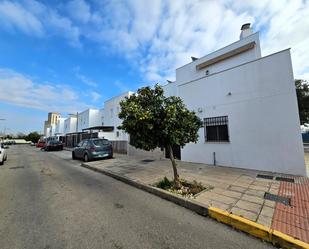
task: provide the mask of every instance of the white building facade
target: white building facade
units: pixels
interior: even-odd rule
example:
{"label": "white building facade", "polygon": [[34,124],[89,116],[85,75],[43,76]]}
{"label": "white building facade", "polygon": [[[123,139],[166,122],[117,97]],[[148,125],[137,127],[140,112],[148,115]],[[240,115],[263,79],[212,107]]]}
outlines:
{"label": "white building facade", "polygon": [[104,126],[109,127],[113,127],[113,132],[109,132],[104,134],[104,138],[105,137],[110,140],[119,141],[128,141],[128,134],[126,134],[123,130],[119,130],[117,127],[121,125],[123,120],[119,119],[118,115],[120,111],[120,102],[126,98],[124,97],[128,97],[132,95],[134,93],[129,91],[114,97],[104,102],[104,121],[103,119]]}
{"label": "white building facade", "polygon": [[77,131],[77,117],[72,115],[73,116],[71,116],[66,119],[65,118],[64,125],[64,134],[66,134],[73,133]]}
{"label": "white building facade", "polygon": [[77,124],[78,128],[78,132],[82,132],[84,128],[85,129],[86,129],[90,127],[99,126],[101,125],[101,121],[100,110],[96,109],[88,109],[80,113],[78,113]]}
{"label": "white building facade", "polygon": [[55,129],[55,135],[59,135],[64,134],[64,126],[65,118],[59,118],[57,121],[57,123]]}
{"label": "white building facade", "polygon": [[181,159],[185,161],[276,172],[301,175],[306,175],[303,148],[302,144],[296,94],[290,53],[289,49],[278,52],[261,58],[259,33],[252,34],[251,30],[247,25],[242,32],[241,39],[234,43],[181,67],[176,70],[176,81],[163,87],[167,97],[172,95],[181,97],[188,108],[195,111],[204,123],[204,127],[199,130],[199,139],[196,144],[192,143],[186,145],[181,151]]}

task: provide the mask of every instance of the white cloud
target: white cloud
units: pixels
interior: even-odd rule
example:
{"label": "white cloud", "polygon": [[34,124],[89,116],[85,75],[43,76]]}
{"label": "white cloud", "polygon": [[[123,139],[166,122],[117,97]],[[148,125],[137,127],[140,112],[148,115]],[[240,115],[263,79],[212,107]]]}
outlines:
{"label": "white cloud", "polygon": [[73,0],[69,2],[68,2],[66,7],[69,14],[72,19],[78,22],[86,23],[90,20],[91,16],[91,12],[90,7],[84,0]]}
{"label": "white cloud", "polygon": [[93,102],[96,102],[100,100],[101,99],[101,95],[98,93],[94,91],[93,90],[90,94],[91,97]]}
{"label": "white cloud", "polygon": [[56,36],[60,36],[66,38],[68,42],[71,46],[77,47],[81,47],[80,38],[80,34],[79,27],[73,24],[70,18],[63,16],[54,8],[44,5],[44,4],[34,0],[26,0],[18,2],[6,1],[0,2],[0,15],[1,27],[10,30],[19,30],[28,35],[33,36],[41,37]]}
{"label": "white cloud", "polygon": [[76,112],[76,111],[89,108],[90,106],[80,100],[79,94],[66,85],[58,85],[50,83],[46,83],[44,84],[35,82],[29,77],[9,69],[0,68],[0,101],[3,102],[19,106],[32,108],[40,110],[48,111],[71,112]]}
{"label": "white cloud", "polygon": [[23,8],[23,6],[18,3],[6,1],[2,1],[4,2],[0,2],[0,20],[2,28],[6,28],[12,30],[16,29],[21,31],[29,35],[40,36],[42,36],[44,32],[44,29],[42,24],[40,20],[34,15],[29,11]]}
{"label": "white cloud", "polygon": [[83,82],[85,84],[91,87],[97,87],[98,85],[99,84],[88,77],[84,75],[81,72],[80,74],[80,69],[77,65],[77,67],[73,68],[73,70],[75,73],[76,78]]}
{"label": "white cloud", "polygon": [[129,89],[127,85],[126,85],[122,82],[117,80],[117,81],[114,82],[114,84],[121,92],[125,92],[129,91]]}

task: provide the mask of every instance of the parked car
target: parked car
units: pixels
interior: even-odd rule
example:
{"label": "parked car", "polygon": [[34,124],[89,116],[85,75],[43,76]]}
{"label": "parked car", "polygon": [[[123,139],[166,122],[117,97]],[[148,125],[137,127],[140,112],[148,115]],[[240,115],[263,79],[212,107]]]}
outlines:
{"label": "parked car", "polygon": [[41,148],[45,147],[46,142],[43,140],[38,140],[37,145],[36,143],[36,147]]}
{"label": "parked car", "polygon": [[44,147],[41,149],[44,149],[46,151],[52,151],[63,150],[63,143],[59,141],[55,140],[50,140],[52,141],[48,141]]}
{"label": "parked car", "polygon": [[106,139],[94,138],[90,138],[92,139],[87,139],[83,140],[73,149],[72,154],[72,159],[83,159],[85,162],[90,161],[96,159],[108,158],[112,158],[113,156],[113,150],[112,145],[110,141]]}
{"label": "parked car", "polygon": [[0,165],[2,165],[5,163],[3,162],[7,160],[7,153],[5,147],[3,143],[1,143],[0,146]]}

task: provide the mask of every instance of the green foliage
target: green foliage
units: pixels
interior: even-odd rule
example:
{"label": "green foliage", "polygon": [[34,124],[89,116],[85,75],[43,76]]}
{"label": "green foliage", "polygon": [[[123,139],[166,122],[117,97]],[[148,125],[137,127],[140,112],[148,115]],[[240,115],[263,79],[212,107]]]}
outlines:
{"label": "green foliage", "polygon": [[307,81],[298,79],[296,80],[295,81],[296,91],[297,95],[299,112],[300,120],[301,124],[308,123],[309,123],[309,84]]}
{"label": "green foliage", "polygon": [[186,143],[193,142],[197,142],[198,138],[198,131],[202,126],[202,122],[193,111],[188,110],[179,97],[165,97],[163,94],[163,90],[158,84],[153,89],[146,87],[139,89],[137,93],[124,100],[120,103],[121,111],[118,118],[123,119],[123,124],[117,128],[125,130],[125,131],[130,134],[131,139],[130,144],[137,148],[147,150],[152,150],[158,147],[173,145],[180,145],[182,148]]}
{"label": "green foliage", "polygon": [[40,139],[41,135],[36,132],[32,132],[30,133],[26,136],[24,138],[25,140],[30,141],[34,143],[35,143]]}
{"label": "green foliage", "polygon": [[163,177],[165,178],[160,181],[154,184],[154,186],[155,186],[162,189],[166,190],[172,188],[173,184],[173,181],[170,181],[167,177]]}

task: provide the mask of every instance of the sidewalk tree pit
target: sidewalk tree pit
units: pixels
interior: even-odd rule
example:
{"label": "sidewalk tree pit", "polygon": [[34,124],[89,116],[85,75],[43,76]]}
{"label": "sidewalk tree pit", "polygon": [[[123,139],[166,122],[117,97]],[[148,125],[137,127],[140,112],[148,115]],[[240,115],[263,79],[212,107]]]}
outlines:
{"label": "sidewalk tree pit", "polygon": [[197,181],[189,182],[183,179],[180,179],[181,187],[177,190],[174,186],[174,181],[169,180],[166,176],[164,179],[152,185],[154,186],[168,191],[173,193],[182,195],[183,196],[191,198],[195,196],[197,194],[203,191],[207,191],[213,189],[213,187],[209,186],[203,186],[202,183],[198,183]]}
{"label": "sidewalk tree pit", "polygon": [[180,98],[174,96],[168,97],[164,97],[163,88],[156,84],[154,88],[148,87],[140,88],[137,93],[125,98],[120,104],[121,110],[118,117],[123,120],[122,125],[117,128],[122,129],[130,135],[130,139],[129,143],[136,148],[148,151],[163,147],[169,151],[169,155],[172,165],[174,178],[173,181],[173,189],[181,189],[183,182],[181,182],[177,171],[177,166],[173,151],[173,146],[178,146],[182,147],[186,144],[192,142],[196,143],[198,140],[198,131],[202,126],[203,124],[199,117],[192,111],[188,110]]}

